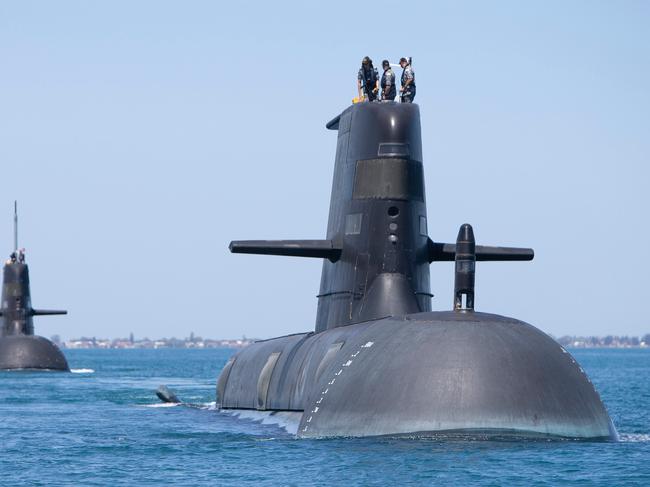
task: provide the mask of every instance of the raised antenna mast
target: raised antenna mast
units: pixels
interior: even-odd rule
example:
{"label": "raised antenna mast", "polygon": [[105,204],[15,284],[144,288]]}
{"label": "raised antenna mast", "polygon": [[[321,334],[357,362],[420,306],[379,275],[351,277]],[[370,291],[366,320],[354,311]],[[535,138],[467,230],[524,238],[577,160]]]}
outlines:
{"label": "raised antenna mast", "polygon": [[17,252],[18,250],[18,227],[17,206],[17,202],[15,199],[14,206],[14,251]]}

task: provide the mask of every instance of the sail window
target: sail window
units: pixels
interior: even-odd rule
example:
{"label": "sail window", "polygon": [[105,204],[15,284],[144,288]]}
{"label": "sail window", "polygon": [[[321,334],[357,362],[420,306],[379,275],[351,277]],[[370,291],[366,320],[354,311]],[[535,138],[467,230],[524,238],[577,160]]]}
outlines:
{"label": "sail window", "polygon": [[422,163],[413,160],[388,158],[357,161],[353,194],[353,199],[387,199],[424,201],[424,187]]}

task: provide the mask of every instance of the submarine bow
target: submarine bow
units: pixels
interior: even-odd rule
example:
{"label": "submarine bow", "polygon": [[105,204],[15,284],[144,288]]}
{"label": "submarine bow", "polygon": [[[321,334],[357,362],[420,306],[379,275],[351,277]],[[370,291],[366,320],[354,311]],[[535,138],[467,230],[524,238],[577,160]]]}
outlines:
{"label": "submarine bow", "polygon": [[[419,106],[392,102],[354,104],[328,123],[326,128],[338,131],[337,146],[326,239],[287,241],[232,241],[231,252],[323,258],[323,264],[315,331],[256,342],[231,358],[217,380],[217,404],[223,409],[254,409],[272,411],[294,411],[300,414],[299,436],[435,435],[444,432],[482,432],[528,436],[545,435],[579,438],[616,438],[616,431],[596,390],[572,356],[546,334],[520,320],[474,311],[474,277],[477,261],[533,260],[533,249],[477,245],[471,225],[462,225],[455,243],[437,243],[428,236]],[[431,312],[429,265],[438,261],[455,262],[454,311]]]}

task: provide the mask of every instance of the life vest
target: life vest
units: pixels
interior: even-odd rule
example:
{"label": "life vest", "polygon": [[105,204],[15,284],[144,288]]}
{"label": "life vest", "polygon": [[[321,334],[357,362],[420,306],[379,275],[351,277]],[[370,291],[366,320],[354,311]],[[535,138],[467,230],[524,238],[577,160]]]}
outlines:
{"label": "life vest", "polygon": [[412,81],[409,86],[411,87],[415,87],[415,74],[410,65],[410,63],[403,68],[403,71],[401,77],[401,84],[403,88],[407,80],[406,73],[407,69],[411,68],[410,69],[411,73],[413,77]]}
{"label": "life vest", "polygon": [[[396,94],[395,77],[393,72],[391,68],[385,70],[381,80],[381,87],[384,92],[385,99],[392,100],[395,98]],[[385,92],[387,80],[390,80],[390,90],[387,92]]]}
{"label": "life vest", "polygon": [[377,79],[377,72],[375,68],[374,67],[370,67],[366,69],[365,67],[362,67],[362,71],[363,75],[364,83],[366,86],[370,86],[374,87],[376,83]]}

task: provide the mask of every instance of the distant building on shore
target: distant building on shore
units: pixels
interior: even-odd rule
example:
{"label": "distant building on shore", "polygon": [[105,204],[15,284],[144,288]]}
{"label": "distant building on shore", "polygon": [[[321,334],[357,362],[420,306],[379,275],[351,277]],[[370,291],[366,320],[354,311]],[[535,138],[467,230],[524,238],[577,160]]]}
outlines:
{"label": "distant building on shore", "polygon": [[[57,336],[52,336],[52,341],[62,348],[73,349],[148,349],[171,348],[201,349],[214,348],[242,348],[258,340],[244,337],[240,339],[204,339],[191,333],[189,337],[183,339],[171,338],[163,338],[152,340],[148,338],[135,339],[132,332],[128,338],[118,338],[114,339],[81,337],[63,341]],[[567,348],[650,348],[650,334],[646,334],[642,337],[618,336],[609,335],[604,337],[586,336],[564,336],[555,339],[558,343]]]}
{"label": "distant building on shore", "polygon": [[609,335],[604,337],[586,336],[564,336],[556,339],[562,346],[572,348],[650,348],[650,334],[646,334],[642,337],[628,336],[615,336]]}
{"label": "distant building on shore", "polygon": [[192,334],[190,338],[178,339],[174,337],[170,338],[163,338],[152,340],[148,338],[134,339],[133,334],[128,338],[118,338],[114,339],[81,337],[58,342],[60,347],[70,349],[148,349],[171,348],[193,348],[197,349],[214,348],[242,348],[258,340],[254,339],[248,339],[244,337],[240,339],[225,339],[219,340],[196,337]]}

